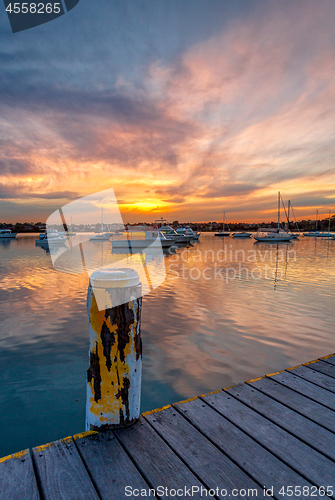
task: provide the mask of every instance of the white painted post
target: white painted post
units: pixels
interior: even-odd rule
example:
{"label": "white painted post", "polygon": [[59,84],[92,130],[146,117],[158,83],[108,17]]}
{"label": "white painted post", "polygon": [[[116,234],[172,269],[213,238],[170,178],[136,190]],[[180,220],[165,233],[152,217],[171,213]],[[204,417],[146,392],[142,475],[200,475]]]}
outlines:
{"label": "white painted post", "polygon": [[89,320],[90,352],[90,365],[88,370],[87,387],[86,430],[105,430],[129,426],[138,420],[140,413],[141,377],[142,367],[142,345],[140,331],[141,309],[142,300],[141,295],[142,288],[137,271],[127,268],[122,269],[104,268],[92,273],[88,290],[87,305]]}

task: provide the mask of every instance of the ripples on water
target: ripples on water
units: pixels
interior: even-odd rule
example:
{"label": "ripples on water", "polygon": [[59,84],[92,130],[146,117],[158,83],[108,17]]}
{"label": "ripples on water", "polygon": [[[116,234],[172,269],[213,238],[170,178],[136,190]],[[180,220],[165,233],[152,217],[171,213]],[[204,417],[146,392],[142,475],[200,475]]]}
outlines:
{"label": "ripples on water", "polygon": [[[152,293],[144,297],[142,317],[143,359],[142,410],[147,410],[295,365],[334,351],[334,318],[335,240],[304,238],[289,244],[270,245],[229,238],[215,238],[213,234],[204,233],[194,246],[164,257],[167,275],[165,282]],[[41,247],[35,247],[34,237],[23,236],[13,241],[0,241],[0,310],[1,314],[0,343],[1,381],[0,456],[73,434],[84,430],[86,386],[86,372],[88,365],[88,327],[85,302],[88,280],[86,274],[65,274],[54,269],[49,255]],[[87,242],[96,266],[106,265],[109,261],[125,257],[112,255],[110,242]]]}

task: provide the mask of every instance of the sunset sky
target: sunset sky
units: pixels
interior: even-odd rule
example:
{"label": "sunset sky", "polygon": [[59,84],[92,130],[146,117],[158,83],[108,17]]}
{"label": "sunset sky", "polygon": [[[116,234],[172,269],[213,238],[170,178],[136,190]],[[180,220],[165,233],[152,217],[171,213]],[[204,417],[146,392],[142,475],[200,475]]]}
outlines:
{"label": "sunset sky", "polygon": [[0,9],[0,221],[44,221],[57,208],[85,195],[110,188],[114,189],[124,222],[152,221],[162,215],[171,221],[221,221],[223,209],[229,221],[275,220],[277,190],[293,203],[298,218],[314,218],[316,208],[323,215],[335,209],[335,0],[81,0],[72,11],[50,23],[12,35],[4,7]]}

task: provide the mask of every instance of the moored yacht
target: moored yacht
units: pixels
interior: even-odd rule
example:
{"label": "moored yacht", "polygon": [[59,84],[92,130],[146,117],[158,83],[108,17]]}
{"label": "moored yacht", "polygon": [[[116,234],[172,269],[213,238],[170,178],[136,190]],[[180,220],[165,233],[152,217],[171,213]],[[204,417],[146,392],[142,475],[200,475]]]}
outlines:
{"label": "moored yacht", "polygon": [[254,237],[257,241],[264,242],[285,242],[293,240],[294,237],[293,234],[283,230],[280,226],[280,191],[278,194],[278,225],[277,229],[275,228],[259,228],[258,231]]}
{"label": "moored yacht", "polygon": [[16,238],[17,234],[18,233],[12,233],[10,229],[0,229],[0,238]]}

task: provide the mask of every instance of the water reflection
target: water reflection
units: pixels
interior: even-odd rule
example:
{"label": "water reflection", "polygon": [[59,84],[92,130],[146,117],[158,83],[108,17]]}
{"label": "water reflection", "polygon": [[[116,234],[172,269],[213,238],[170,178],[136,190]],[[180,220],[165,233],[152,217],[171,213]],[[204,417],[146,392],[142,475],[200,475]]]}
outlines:
{"label": "water reflection", "polygon": [[[164,283],[143,299],[142,332],[144,349],[142,411],[236,383],[306,361],[334,351],[334,312],[335,242],[304,239],[287,244],[254,243],[252,239],[218,239],[210,234],[202,234],[198,244],[165,252],[161,262],[145,255],[145,263],[149,270],[164,264],[166,276]],[[10,247],[0,245],[0,311],[2,319],[0,333],[1,391],[3,410],[0,415],[0,428],[7,430],[1,434],[0,456],[84,430],[85,402],[85,378],[88,348],[88,326],[85,305],[88,280],[87,273],[71,274],[56,271],[46,250],[35,247],[34,238],[20,238],[10,242]],[[109,242],[86,242],[85,253],[98,268],[122,261],[122,267],[134,257],[126,253],[113,251]],[[57,259],[63,268],[71,268],[74,249],[69,249]]]}

